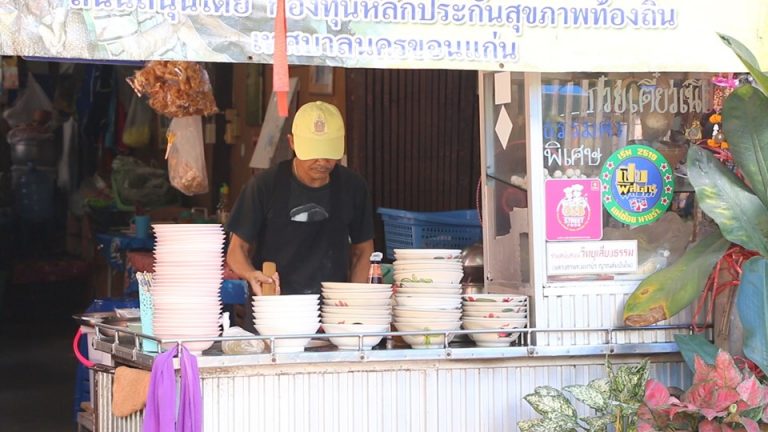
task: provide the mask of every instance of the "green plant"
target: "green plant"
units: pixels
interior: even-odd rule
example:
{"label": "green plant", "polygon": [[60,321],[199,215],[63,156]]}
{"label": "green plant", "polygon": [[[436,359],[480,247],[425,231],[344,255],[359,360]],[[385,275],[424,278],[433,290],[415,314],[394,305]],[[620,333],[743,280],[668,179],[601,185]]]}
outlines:
{"label": "green plant", "polygon": [[[693,247],[674,264],[643,281],[627,301],[624,312],[624,320],[627,325],[649,325],[671,317],[692,302],[703,290],[701,274],[708,275],[714,265],[713,259],[725,254],[729,241],[760,255],[748,259],[743,265],[737,296],[737,308],[744,330],[744,354],[764,371],[768,371],[768,298],[768,115],[768,76],[762,72],[753,54],[739,42],[725,35],[720,35],[723,42],[731,48],[750,72],[754,80],[754,85],[742,85],[734,90],[725,101],[722,112],[723,129],[730,147],[716,155],[698,146],[690,146],[687,159],[689,178],[696,191],[696,197],[703,211],[716,222],[725,241],[720,241],[717,234],[700,242],[713,247]],[[727,165],[720,161],[732,158],[733,163]]]}
{"label": "green plant", "polygon": [[692,386],[678,398],[671,395],[669,390],[657,380],[647,380],[644,402],[638,409],[638,432],[667,431],[738,431],[759,432],[761,424],[765,424],[768,419],[768,388],[761,384],[749,370],[740,371],[728,353],[719,351],[713,365],[709,365],[696,355],[695,362],[695,372]]}
{"label": "green plant", "polygon": [[538,386],[533,393],[523,397],[542,418],[518,421],[518,426],[521,432],[566,432],[583,430],[595,432],[608,430],[610,424],[616,432],[627,432],[635,430],[637,409],[643,401],[645,384],[648,379],[648,359],[637,365],[625,365],[614,368],[610,361],[606,360],[607,377],[594,380],[585,385],[572,385],[562,388],[576,399],[595,411],[595,416],[579,417],[576,409],[563,392],[550,386]]}

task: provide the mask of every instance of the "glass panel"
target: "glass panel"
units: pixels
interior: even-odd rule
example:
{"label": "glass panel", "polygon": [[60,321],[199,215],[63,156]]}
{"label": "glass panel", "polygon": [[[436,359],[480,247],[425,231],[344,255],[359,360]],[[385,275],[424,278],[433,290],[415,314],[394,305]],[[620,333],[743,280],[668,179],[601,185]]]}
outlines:
{"label": "glass panel", "polygon": [[530,283],[530,265],[528,249],[528,235],[529,231],[527,182],[529,175],[526,146],[526,105],[523,73],[498,72],[484,74],[485,101],[486,167],[487,195],[491,201],[489,205],[488,220],[483,222],[491,237],[489,262],[485,264],[486,273],[491,279],[491,284],[514,288],[526,286]]}
{"label": "glass panel", "polygon": [[[548,210],[546,216],[548,223],[566,213],[583,219],[586,207],[602,213],[602,238],[587,237],[581,240],[638,240],[638,269],[637,273],[616,275],[611,274],[599,275],[608,278],[638,280],[678,259],[693,236],[694,202],[691,185],[686,181],[685,157],[689,145],[712,133],[712,125],[707,124],[712,108],[712,88],[708,75],[680,73],[612,73],[608,74],[542,74],[543,148],[546,178],[593,179],[597,182],[571,182],[566,184],[582,183],[577,190],[564,187],[556,190],[566,196],[560,200],[580,201],[569,212],[561,213]],[[580,192],[592,186],[606,188],[599,181],[603,168],[614,151],[636,145],[648,146],[659,152],[669,161],[675,193],[671,196],[669,211],[660,210],[658,219],[650,224],[630,227],[609,214],[603,205],[588,206]],[[595,279],[595,275],[550,274],[549,280]],[[640,189],[631,189],[641,198],[633,201],[637,206],[626,210],[631,216],[650,201],[643,199]],[[647,171],[634,171],[633,164],[628,171],[616,174],[646,175]],[[566,237],[556,240],[577,241],[581,239]],[[661,188],[671,184],[657,182]],[[641,147],[632,147],[633,152],[640,151]],[[647,197],[661,198],[648,192]],[[548,230],[548,240],[553,240]],[[603,201],[611,200],[602,195]]]}

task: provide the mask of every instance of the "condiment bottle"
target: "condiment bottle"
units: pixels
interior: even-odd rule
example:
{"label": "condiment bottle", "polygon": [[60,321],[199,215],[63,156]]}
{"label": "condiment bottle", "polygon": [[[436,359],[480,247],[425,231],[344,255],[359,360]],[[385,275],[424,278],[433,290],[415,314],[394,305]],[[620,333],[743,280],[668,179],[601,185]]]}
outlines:
{"label": "condiment bottle", "polygon": [[370,263],[368,279],[368,283],[373,284],[379,284],[383,283],[383,279],[381,267],[381,261],[384,255],[380,252],[373,252],[370,257]]}
{"label": "condiment bottle", "polygon": [[217,204],[217,222],[225,226],[229,218],[229,186],[225,183],[223,183],[219,190],[219,201]]}

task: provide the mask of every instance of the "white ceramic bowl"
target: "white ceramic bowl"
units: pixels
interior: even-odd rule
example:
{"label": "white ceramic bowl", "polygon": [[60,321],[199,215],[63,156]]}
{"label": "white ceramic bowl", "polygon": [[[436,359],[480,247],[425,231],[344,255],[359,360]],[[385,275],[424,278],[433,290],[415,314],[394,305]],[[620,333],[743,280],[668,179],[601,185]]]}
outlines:
{"label": "white ceramic bowl", "polygon": [[345,299],[323,300],[323,306],[350,307],[365,307],[370,308],[387,307],[392,304],[392,300],[389,298],[382,299]]}
{"label": "white ceramic bowl", "polygon": [[461,262],[436,262],[432,264],[411,264],[405,261],[393,263],[393,268],[395,272],[405,272],[426,270],[427,271],[431,270],[444,271],[463,271],[463,266]]}
{"label": "white ceramic bowl", "polygon": [[483,303],[463,302],[462,306],[465,311],[482,312],[503,312],[526,313],[528,309],[527,305],[512,304],[504,303]]}
{"label": "white ceramic bowl", "polygon": [[328,306],[324,305],[321,309],[321,313],[332,313],[350,315],[373,316],[386,316],[391,315],[391,306],[373,307],[358,307],[352,306],[346,307]]}
{"label": "white ceramic bowl", "polygon": [[341,293],[324,291],[322,295],[323,299],[388,299],[392,294],[392,290],[387,291],[371,292],[347,292]]}
{"label": "white ceramic bowl", "polygon": [[358,283],[336,282],[321,282],[321,285],[323,288],[352,290],[359,289],[365,290],[373,288],[384,289],[392,286],[389,284],[376,284]]}
{"label": "white ceramic bowl", "polygon": [[[320,322],[294,323],[284,323],[260,324],[255,324],[255,327],[259,334],[265,336],[291,335],[306,334],[315,334],[320,327]],[[295,352],[299,352],[303,351],[305,346],[310,342],[311,338],[293,338],[291,339],[276,339],[274,345],[274,351],[278,353]]]}
{"label": "white ceramic bowl", "polygon": [[324,324],[353,324],[376,325],[389,325],[392,321],[391,317],[383,318],[378,318],[355,316],[343,316],[339,317],[334,315],[330,316],[325,316],[320,320]]}
{"label": "white ceramic bowl", "polygon": [[461,250],[457,249],[407,249],[397,248],[393,250],[396,260],[403,259],[461,259]]}
{"label": "white ceramic bowl", "polygon": [[385,288],[380,288],[358,289],[348,289],[326,288],[322,288],[321,291],[322,294],[347,294],[370,293],[393,293],[393,286],[388,286]]}
{"label": "white ceramic bowl", "polygon": [[422,324],[426,323],[427,324],[437,322],[451,321],[455,321],[455,320],[442,317],[425,317],[417,318],[409,317],[393,316],[393,323],[412,323],[416,324],[418,323]]}
{"label": "white ceramic bowl", "polygon": [[527,319],[527,313],[505,312],[483,311],[466,310],[466,307],[463,311],[463,316],[466,318],[504,318],[523,319]]}
{"label": "white ceramic bowl", "polygon": [[441,310],[429,308],[406,307],[400,306],[396,306],[393,310],[393,315],[398,317],[409,318],[433,318],[438,321],[449,321],[458,320],[462,314],[462,310]]}
{"label": "white ceramic bowl", "polygon": [[399,272],[393,272],[394,279],[398,284],[405,282],[453,284],[459,283],[464,275],[462,271],[448,271],[426,270],[421,271]]}
{"label": "white ceramic bowl", "polygon": [[473,294],[464,296],[464,300],[470,302],[478,302],[480,303],[485,302],[494,303],[492,302],[501,303],[523,303],[527,302],[527,296],[520,295],[500,294]]}
{"label": "white ceramic bowl", "polygon": [[397,295],[395,298],[397,306],[411,306],[428,307],[436,309],[459,309],[461,306],[461,302],[460,298],[448,297],[427,297],[405,296],[401,296]]}
{"label": "white ceramic bowl", "polygon": [[453,265],[458,264],[462,264],[461,259],[410,259],[412,258],[404,259],[403,258],[394,261],[393,266],[398,265],[419,265],[417,264],[435,265],[448,264]]}
{"label": "white ceramic bowl", "polygon": [[[394,323],[395,328],[400,331],[433,331],[456,330],[461,327],[461,321],[448,321],[446,322],[418,323]],[[417,349],[438,348],[443,348],[445,341],[445,337],[443,333],[435,333],[437,334],[415,335],[402,335],[403,339],[413,348]],[[451,341],[454,335],[452,335],[447,342]]]}
{"label": "white ceramic bowl", "polygon": [[[390,330],[390,325],[373,325],[351,324],[322,324],[325,334],[344,333],[382,333]],[[359,347],[359,337],[329,337],[330,341],[340,349],[345,350],[357,350]],[[380,342],[383,336],[363,336],[362,350],[368,350]]]}
{"label": "white ceramic bowl", "polygon": [[468,335],[476,344],[479,347],[505,347],[509,345],[520,337],[520,332],[514,332],[512,333],[477,333]]}
{"label": "white ceramic bowl", "polygon": [[525,328],[528,323],[527,319],[507,318],[471,318],[465,317],[463,320],[464,328],[469,329],[510,329]]}
{"label": "white ceramic bowl", "polygon": [[457,296],[461,295],[462,290],[460,288],[454,289],[431,289],[433,290],[418,288],[400,288],[395,292],[400,295],[414,295],[437,296]]}
{"label": "white ceramic bowl", "polygon": [[307,318],[295,319],[289,322],[285,320],[273,319],[265,319],[253,318],[254,325],[279,326],[277,327],[286,326],[303,326],[320,323],[320,317],[314,318]]}
{"label": "white ceramic bowl", "polygon": [[303,312],[274,312],[254,311],[253,314],[255,319],[262,320],[285,320],[292,323],[294,320],[315,319],[319,317],[319,310],[315,309],[315,310]]}
{"label": "white ceramic bowl", "polygon": [[398,284],[396,284],[395,289],[406,288],[417,288],[429,290],[430,289],[461,289],[463,284],[457,283],[430,283],[408,282],[401,282]]}
{"label": "white ceramic bowl", "polygon": [[318,294],[309,294],[307,295],[287,295],[265,296],[253,296],[252,299],[254,302],[276,304],[284,303],[295,304],[301,304],[312,303],[317,304],[319,301],[321,296]]}

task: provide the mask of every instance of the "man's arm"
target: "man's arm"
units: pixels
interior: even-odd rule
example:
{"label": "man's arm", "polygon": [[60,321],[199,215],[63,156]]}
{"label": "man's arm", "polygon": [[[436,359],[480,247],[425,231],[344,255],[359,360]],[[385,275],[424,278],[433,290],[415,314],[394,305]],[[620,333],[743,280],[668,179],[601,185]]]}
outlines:
{"label": "man's arm", "polygon": [[366,283],[367,281],[370,263],[369,259],[374,250],[374,244],[372,239],[361,243],[352,244],[350,248],[350,282],[361,283]]}
{"label": "man's arm", "polygon": [[252,264],[250,258],[251,245],[236,234],[232,233],[226,259],[229,266],[237,275],[246,280],[249,284],[253,293],[258,296],[262,295],[261,284],[274,282],[276,287],[276,293],[280,294],[279,276],[276,272],[272,278],[265,276],[262,272],[255,269]]}

